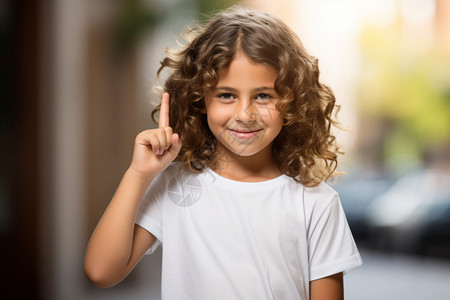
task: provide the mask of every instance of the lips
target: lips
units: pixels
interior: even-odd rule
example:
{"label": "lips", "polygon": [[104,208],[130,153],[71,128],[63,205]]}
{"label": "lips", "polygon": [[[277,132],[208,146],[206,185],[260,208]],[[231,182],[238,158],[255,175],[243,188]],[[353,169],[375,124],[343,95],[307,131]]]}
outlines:
{"label": "lips", "polygon": [[248,140],[252,139],[258,135],[258,133],[263,129],[256,129],[252,130],[246,129],[228,129],[229,132],[235,137],[242,140]]}

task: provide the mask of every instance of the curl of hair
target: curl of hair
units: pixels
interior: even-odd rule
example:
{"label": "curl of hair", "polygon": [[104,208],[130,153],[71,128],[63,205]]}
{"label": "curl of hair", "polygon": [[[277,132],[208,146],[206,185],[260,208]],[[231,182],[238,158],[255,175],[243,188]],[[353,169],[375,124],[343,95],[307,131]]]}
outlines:
{"label": "curl of hair", "polygon": [[[276,106],[284,121],[284,125],[280,133],[273,142],[273,153],[281,172],[307,186],[314,186],[332,176],[337,167],[337,154],[341,153],[331,130],[331,125],[338,126],[333,111],[337,108],[334,95],[330,88],[319,82],[318,60],[307,53],[297,35],[293,32],[280,20],[269,14],[240,7],[233,7],[218,14],[205,25],[189,30],[186,36],[187,43],[182,50],[171,53],[162,61],[158,74],[165,68],[169,68],[171,72],[164,85],[164,90],[170,94],[170,126],[180,135],[183,145],[176,161],[186,162],[192,171],[201,171],[207,167],[214,168],[216,141],[207,124],[204,98],[207,90],[214,87],[218,81],[218,73],[229,66],[237,51],[243,51],[252,61],[272,67],[278,72],[274,88],[281,99]],[[152,113],[153,120],[159,109],[159,105]]]}

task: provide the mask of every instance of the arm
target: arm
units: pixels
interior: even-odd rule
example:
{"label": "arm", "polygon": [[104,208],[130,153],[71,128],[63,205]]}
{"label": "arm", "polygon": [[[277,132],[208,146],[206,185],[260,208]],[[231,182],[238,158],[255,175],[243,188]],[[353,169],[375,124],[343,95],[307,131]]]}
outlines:
{"label": "arm", "polygon": [[142,199],[146,190],[156,176],[168,166],[176,157],[181,148],[181,142],[177,134],[173,134],[169,124],[168,116],[169,96],[164,93],[161,105],[159,128],[142,132],[136,138],[132,162],[122,179],[117,190],[95,230],[88,245],[86,253],[84,267],[87,277],[95,284],[102,287],[109,287],[115,285],[127,276],[148,249],[152,246],[156,239],[153,235],[134,223]]}
{"label": "arm", "polygon": [[344,298],[343,275],[343,273],[338,273],[333,275],[312,281],[310,283],[310,300],[343,300]]}
{"label": "arm", "polygon": [[139,205],[145,191],[145,186],[148,186],[150,179],[146,180],[141,178],[130,168],[125,174],[114,196],[94,232],[89,243],[86,253],[84,268],[87,276],[93,283],[101,287],[109,287],[115,285],[125,277],[133,268],[146,251],[154,242],[156,238],[142,228],[134,224]]}

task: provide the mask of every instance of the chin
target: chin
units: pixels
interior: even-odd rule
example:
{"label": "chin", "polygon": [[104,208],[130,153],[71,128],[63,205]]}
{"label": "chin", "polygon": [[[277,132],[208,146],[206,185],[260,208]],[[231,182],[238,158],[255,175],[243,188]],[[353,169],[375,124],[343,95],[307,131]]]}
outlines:
{"label": "chin", "polygon": [[253,147],[245,147],[244,145],[244,147],[236,149],[236,148],[227,147],[228,150],[234,154],[241,157],[249,157],[255,155],[261,151],[263,150],[261,149],[249,149]]}

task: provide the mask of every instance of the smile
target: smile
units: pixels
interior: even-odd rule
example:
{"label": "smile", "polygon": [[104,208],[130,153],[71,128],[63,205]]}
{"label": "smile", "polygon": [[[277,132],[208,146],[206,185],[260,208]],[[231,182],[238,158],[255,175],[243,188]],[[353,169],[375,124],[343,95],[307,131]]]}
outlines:
{"label": "smile", "polygon": [[260,131],[262,131],[262,129],[253,130],[243,129],[228,129],[229,132],[235,137],[242,140],[247,140],[252,139],[257,136]]}

